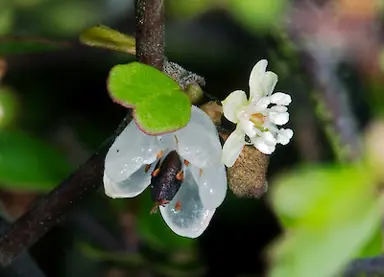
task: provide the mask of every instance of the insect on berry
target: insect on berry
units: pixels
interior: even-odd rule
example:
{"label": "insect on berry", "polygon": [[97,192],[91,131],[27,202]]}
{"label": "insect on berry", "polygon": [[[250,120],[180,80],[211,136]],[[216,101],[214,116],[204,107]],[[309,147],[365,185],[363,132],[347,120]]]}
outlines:
{"label": "insect on berry", "polygon": [[[158,206],[168,204],[174,197],[178,191],[184,178],[182,169],[183,165],[179,156],[176,151],[171,151],[165,158],[162,162],[158,161],[152,175],[150,187],[151,197],[155,204],[155,205],[151,211],[152,214],[157,211]],[[178,205],[180,210],[181,204],[178,200]]]}

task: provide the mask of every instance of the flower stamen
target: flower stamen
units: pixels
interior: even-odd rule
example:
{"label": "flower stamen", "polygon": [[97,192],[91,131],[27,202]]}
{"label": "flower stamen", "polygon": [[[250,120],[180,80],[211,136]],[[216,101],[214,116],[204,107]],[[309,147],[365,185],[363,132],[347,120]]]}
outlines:
{"label": "flower stamen", "polygon": [[181,209],[181,204],[180,200],[178,200],[175,205],[175,209],[176,211],[180,211]]}
{"label": "flower stamen", "polygon": [[164,152],[163,150],[159,152],[158,152],[156,156],[157,159],[159,159],[163,156]]}
{"label": "flower stamen", "polygon": [[156,168],[152,173],[152,176],[155,177],[160,173],[160,168]]}
{"label": "flower stamen", "polygon": [[261,113],[255,113],[253,114],[252,114],[249,120],[254,124],[256,125],[254,126],[258,128],[262,127],[262,126],[265,122],[266,116],[265,116]]}
{"label": "flower stamen", "polygon": [[182,170],[180,170],[176,175],[176,180],[181,181],[184,179],[184,174]]}

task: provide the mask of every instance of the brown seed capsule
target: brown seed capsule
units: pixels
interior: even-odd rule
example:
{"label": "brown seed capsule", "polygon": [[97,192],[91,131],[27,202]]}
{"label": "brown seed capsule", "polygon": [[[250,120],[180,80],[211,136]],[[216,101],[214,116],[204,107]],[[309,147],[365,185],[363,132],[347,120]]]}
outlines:
{"label": "brown seed capsule", "polygon": [[233,193],[239,197],[259,198],[267,191],[267,187],[266,176],[269,160],[268,156],[262,153],[253,146],[245,146],[242,151],[239,157],[233,166],[227,169],[228,179],[228,184]]}

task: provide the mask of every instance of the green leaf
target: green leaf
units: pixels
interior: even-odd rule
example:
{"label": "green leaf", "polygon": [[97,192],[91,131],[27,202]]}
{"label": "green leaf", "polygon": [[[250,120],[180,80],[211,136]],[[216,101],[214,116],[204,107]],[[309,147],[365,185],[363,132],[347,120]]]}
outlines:
{"label": "green leaf", "polygon": [[[357,166],[353,168],[344,166],[332,165],[312,168],[308,167],[299,169],[291,174],[281,177],[270,194],[272,202],[275,208],[275,212],[285,220],[291,222],[289,227],[302,224],[322,225],[325,221],[338,220],[341,218],[354,218],[353,211],[359,212],[359,210],[364,209],[365,202],[371,200],[375,194],[374,187],[374,181],[371,176],[367,173],[368,168]],[[350,204],[352,209],[346,209],[345,204]]]}
{"label": "green leaf", "polygon": [[319,277],[334,276],[342,270],[345,265],[367,246],[375,235],[380,226],[381,202],[375,187],[375,183],[368,169],[360,165],[353,166],[323,166],[303,169],[282,177],[272,186],[269,194],[274,210],[287,230],[285,235],[280,238],[270,250],[271,268],[268,276],[273,277],[287,276],[304,277]]}
{"label": "green leaf", "polygon": [[153,208],[154,204],[151,200],[149,190],[147,190],[140,195],[140,207],[139,214],[137,220],[138,233],[143,241],[154,248],[159,249],[166,252],[173,251],[180,249],[186,250],[188,249],[193,250],[196,245],[196,240],[186,238],[179,236],[172,231],[166,224],[162,218],[159,211],[154,214],[150,214],[151,209]]}
{"label": "green leaf", "polygon": [[14,91],[11,89],[7,87],[0,87],[0,111],[1,109],[0,118],[0,128],[3,128],[12,124],[15,120],[18,114],[19,106],[18,100]]}
{"label": "green leaf", "polygon": [[64,156],[60,154],[57,150],[34,137],[24,132],[18,131],[2,130],[0,137],[0,188],[17,189],[39,191],[48,191],[56,185],[69,174],[71,169]]}
{"label": "green leaf", "polygon": [[160,71],[150,66],[135,62],[128,64],[114,66],[109,74],[108,87],[112,100],[126,107],[135,107],[135,118],[136,122],[143,131],[152,135],[173,131],[183,127],[187,124],[190,118],[191,110],[191,104],[187,95],[183,92],[175,81]]}
{"label": "green leaf", "polygon": [[117,31],[106,26],[102,25],[98,25],[87,29],[82,32],[80,36],[80,41],[84,44],[88,45],[88,46],[104,48],[116,51],[120,51],[134,55],[136,55],[136,47],[135,38],[124,34]]}
{"label": "green leaf", "polygon": [[363,216],[357,218],[353,221],[342,222],[335,226],[325,226],[322,228],[304,228],[297,229],[289,233],[272,251],[272,267],[268,277],[292,276],[299,277],[329,277],[334,276],[343,269],[354,256],[354,253],[363,247],[365,243],[369,240],[370,236],[380,223],[380,213],[378,205],[370,205],[370,207]]}
{"label": "green leaf", "polygon": [[178,84],[172,79],[155,68],[137,62],[133,62],[128,64],[122,64],[114,66],[109,73],[108,88],[112,99],[124,106],[132,106],[136,105],[140,102],[145,100],[150,96],[169,93],[167,91],[173,91],[177,94],[180,90]]}
{"label": "green leaf", "polygon": [[266,1],[244,0],[241,1],[237,0],[229,0],[227,9],[232,15],[236,19],[242,24],[246,27],[253,31],[259,31],[260,29],[267,28],[281,22],[278,21],[283,15],[283,14],[286,9],[287,1],[285,0],[270,0]]}
{"label": "green leaf", "polygon": [[19,54],[23,54],[37,52],[42,52],[58,50],[70,46],[70,44],[63,42],[57,42],[41,38],[31,37],[6,36],[5,36],[0,37],[0,56],[7,56]]}
{"label": "green leaf", "polygon": [[[189,110],[191,106],[189,98],[185,93],[179,93],[177,94],[161,94],[148,97],[147,100],[137,105],[134,115],[136,121],[139,126],[145,126],[145,130],[150,130],[149,133],[156,134],[164,132],[164,125],[170,130],[175,130],[186,124],[190,118],[190,113],[184,112]],[[170,103],[172,103],[172,108],[170,108]]]}
{"label": "green leaf", "polygon": [[382,254],[382,246],[383,240],[382,235],[382,227],[380,224],[373,233],[371,237],[367,242],[363,248],[359,251],[357,255],[354,256],[354,258],[367,258],[377,256]]}
{"label": "green leaf", "polygon": [[165,1],[167,11],[175,17],[177,17],[185,19],[189,17],[197,16],[198,14],[202,14],[210,9],[216,4],[215,1],[209,0],[186,0],[182,1],[176,0]]}

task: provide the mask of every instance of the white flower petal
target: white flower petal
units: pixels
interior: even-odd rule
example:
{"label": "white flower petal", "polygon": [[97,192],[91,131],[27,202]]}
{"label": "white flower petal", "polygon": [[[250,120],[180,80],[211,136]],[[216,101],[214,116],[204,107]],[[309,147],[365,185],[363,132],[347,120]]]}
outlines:
{"label": "white flower petal", "polygon": [[250,93],[250,99],[258,98],[258,96],[265,96],[263,95],[262,86],[262,81],[267,68],[268,62],[266,59],[262,59],[256,63],[251,72],[249,81]]}
{"label": "white flower petal", "polygon": [[287,106],[288,105],[292,102],[291,96],[288,94],[280,92],[275,92],[277,93],[274,93],[270,96],[271,102],[272,103],[279,105]]}
{"label": "white flower petal", "polygon": [[240,154],[245,144],[245,140],[243,131],[238,128],[240,127],[237,127],[235,131],[231,133],[225,142],[223,147],[222,156],[222,162],[228,167],[232,167],[235,162]]}
{"label": "white flower petal", "polygon": [[145,173],[145,166],[143,166],[133,174],[127,179],[123,181],[119,182],[115,182],[110,179],[108,175],[104,171],[103,183],[104,181],[104,187],[106,195],[112,198],[131,198],[136,196],[143,192],[149,185],[151,181],[151,172],[154,170],[156,163],[153,163],[150,169]]}
{"label": "white flower petal", "polygon": [[257,105],[259,108],[260,109],[266,109],[271,102],[271,101],[269,97],[262,97],[258,100]]}
{"label": "white flower petal", "polygon": [[188,166],[188,170],[190,170],[198,185],[199,190],[199,194],[204,207],[210,209],[214,209],[221,205],[225,198],[227,190],[227,179],[225,167],[220,163],[214,166],[202,169],[200,169],[194,166]]}
{"label": "white flower petal", "polygon": [[278,134],[277,137],[277,143],[279,143],[283,145],[287,145],[292,137],[293,137],[293,130],[289,129],[285,129],[283,128],[281,129],[280,129]]}
{"label": "white flower petal", "polygon": [[256,135],[257,130],[254,124],[248,118],[246,119],[240,119],[239,123],[238,124],[245,133],[246,134],[250,137],[252,137]]}
{"label": "white flower petal", "polygon": [[275,137],[274,137],[272,133],[267,131],[268,132],[263,132],[262,137],[268,145],[276,145],[277,142]]}
{"label": "white flower petal", "polygon": [[264,75],[262,81],[263,92],[263,96],[268,96],[272,94],[275,87],[278,81],[278,75],[270,71],[267,71]]}
{"label": "white flower petal", "polygon": [[190,121],[187,126],[175,132],[173,135],[177,137],[178,143],[176,149],[178,153],[182,158],[187,160],[191,163],[199,167],[206,167],[214,164],[220,162],[222,149],[216,128],[213,132],[208,132],[203,126]]}
{"label": "white flower petal", "polygon": [[282,125],[286,124],[289,120],[289,113],[287,112],[279,113],[281,112],[270,112],[269,115],[269,120],[273,123],[277,125]]}
{"label": "white flower petal", "polygon": [[191,116],[190,121],[191,123],[195,123],[202,126],[206,129],[207,132],[212,133],[216,133],[217,135],[217,131],[216,127],[209,116],[202,110],[199,108],[195,106],[192,106]]}
{"label": "white flower petal", "polygon": [[254,137],[256,138],[251,138],[251,140],[254,146],[261,152],[265,154],[269,154],[273,153],[275,149],[275,145],[272,145],[266,142],[264,138],[260,137]]}
{"label": "white flower petal", "polygon": [[279,105],[275,105],[277,106],[273,106],[268,110],[280,113],[283,113],[288,111],[288,108],[285,106]]}
{"label": "white flower petal", "polygon": [[269,97],[259,97],[258,99],[254,99],[251,101],[250,102],[246,109],[246,113],[248,114],[252,114],[261,112],[262,113],[267,110],[268,105],[270,104],[270,100]]}
{"label": "white flower petal", "polygon": [[146,164],[150,164],[156,160],[156,156],[162,149],[161,143],[157,137],[148,135],[139,130],[139,129],[133,120],[122,132],[116,139],[110,148],[105,159],[105,171],[111,181],[116,182],[120,182],[127,179],[141,167]]}
{"label": "white flower petal", "polygon": [[223,110],[224,116],[230,121],[237,124],[238,120],[236,114],[236,110],[243,105],[245,105],[247,101],[247,98],[245,92],[241,90],[238,90],[234,91],[230,94],[227,97],[223,102],[222,100]]}
{"label": "white flower petal", "polygon": [[[191,238],[195,238],[201,235],[207,227],[216,209],[208,209],[204,207],[200,198],[199,193],[198,186],[190,171],[186,169],[184,181],[179,190],[171,202],[164,207],[162,206],[159,207],[163,219],[173,232],[181,236]],[[175,208],[178,200],[180,205],[180,211]]]}

